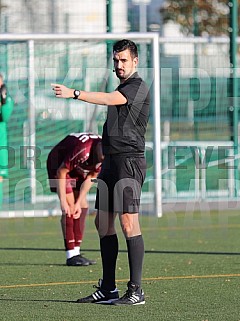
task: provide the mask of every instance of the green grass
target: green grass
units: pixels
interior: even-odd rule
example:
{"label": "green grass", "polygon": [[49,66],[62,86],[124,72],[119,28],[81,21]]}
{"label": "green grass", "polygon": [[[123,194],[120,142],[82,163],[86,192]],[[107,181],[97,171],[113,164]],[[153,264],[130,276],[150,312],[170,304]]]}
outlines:
{"label": "green grass", "polygon": [[[240,221],[240,215],[235,211],[230,212],[194,213],[170,213],[159,219],[152,217],[141,217],[141,222],[146,251],[143,275],[143,287],[146,294],[146,302],[145,306],[125,307],[119,307],[88,304],[82,305],[74,303],[77,298],[90,294],[101,275],[101,266],[98,239],[93,222],[93,216],[88,217],[83,249],[86,256],[97,260],[97,265],[89,267],[65,267],[65,254],[62,248],[62,239],[60,230],[59,217],[39,218],[7,219],[0,220],[0,291],[1,321],[29,320],[34,321],[76,321],[80,320],[97,321],[115,320],[188,321],[239,321],[240,263],[239,237]],[[128,278],[128,268],[125,241],[119,232],[120,250],[117,265],[117,283],[122,295],[125,291]],[[119,223],[117,227],[120,233]]]}

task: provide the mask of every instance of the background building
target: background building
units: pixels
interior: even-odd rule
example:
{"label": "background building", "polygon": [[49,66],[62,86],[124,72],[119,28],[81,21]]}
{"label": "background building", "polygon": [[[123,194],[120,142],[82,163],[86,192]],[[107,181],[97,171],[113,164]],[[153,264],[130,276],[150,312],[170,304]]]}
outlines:
{"label": "background building", "polygon": [[[63,33],[67,32],[72,33],[93,33],[106,32],[106,0],[90,0],[84,1],[74,0],[69,1],[57,0],[2,0],[1,5],[2,7],[0,15],[1,20],[0,28],[1,32],[18,33]],[[128,30],[127,11],[127,0],[115,1],[117,0],[112,0],[112,9],[113,17],[112,22],[113,32],[125,32]]]}

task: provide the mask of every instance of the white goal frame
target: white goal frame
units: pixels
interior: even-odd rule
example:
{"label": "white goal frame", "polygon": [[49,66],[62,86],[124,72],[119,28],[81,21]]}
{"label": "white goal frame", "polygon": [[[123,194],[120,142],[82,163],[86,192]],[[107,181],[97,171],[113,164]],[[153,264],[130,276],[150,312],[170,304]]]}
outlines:
{"label": "white goal frame", "polygon": [[[29,97],[28,108],[30,133],[33,133],[30,137],[30,146],[36,146],[35,138],[35,108],[31,108],[35,105],[35,94],[34,71],[34,67],[35,63],[34,58],[34,46],[35,42],[40,41],[52,42],[55,41],[88,41],[111,40],[116,40],[127,39],[143,41],[144,42],[148,41],[152,44],[152,48],[153,76],[154,76],[153,83],[153,95],[152,99],[154,108],[153,111],[153,121],[154,131],[153,135],[154,145],[153,151],[154,159],[154,202],[155,214],[158,218],[162,216],[162,188],[161,165],[161,154],[160,103],[160,65],[159,42],[159,37],[158,33],[119,33],[115,34],[111,33],[95,34],[77,34],[0,34],[0,41],[26,41],[28,45],[28,67],[29,72],[28,76],[29,80]],[[32,204],[36,204],[36,171],[34,167],[34,162],[30,162],[31,199]]]}

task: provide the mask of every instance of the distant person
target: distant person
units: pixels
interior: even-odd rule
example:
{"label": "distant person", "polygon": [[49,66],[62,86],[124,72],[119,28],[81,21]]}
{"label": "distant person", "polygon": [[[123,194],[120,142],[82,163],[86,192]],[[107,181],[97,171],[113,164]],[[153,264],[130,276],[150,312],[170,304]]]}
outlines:
{"label": "distant person", "polygon": [[[138,52],[136,44],[132,40],[124,39],[113,44],[113,58],[114,70],[120,81],[119,86],[111,93],[99,92],[89,92],[82,90],[75,90],[60,84],[52,84],[56,98],[73,98],[93,104],[108,106],[106,121],[104,125],[102,139],[104,158],[101,171],[98,177],[98,188],[96,202],[97,214],[95,222],[99,234],[103,273],[95,292],[88,296],[77,300],[78,303],[113,303],[117,305],[137,305],[145,303],[144,293],[141,286],[144,251],[144,244],[139,221],[139,209],[142,186],[146,175],[145,144],[145,135],[149,117],[150,100],[149,89],[136,70],[138,63]],[[115,276],[118,251],[118,239],[114,221],[118,214],[126,241],[130,274],[126,292],[120,299],[116,284]],[[96,52],[96,60],[100,54]]]}
{"label": "distant person", "polygon": [[4,75],[0,74],[0,91],[1,101],[1,105],[4,105],[6,103],[7,97],[7,88],[5,83],[4,82],[3,76]]}
{"label": "distant person", "polygon": [[2,74],[0,74],[0,209],[3,201],[3,184],[4,178],[8,178],[8,146],[7,123],[12,113],[14,104],[13,100],[8,93],[6,85]]}
{"label": "distant person", "polygon": [[72,133],[59,142],[50,152],[47,159],[47,168],[50,188],[52,192],[58,193],[62,214],[61,223],[66,253],[66,266],[88,266],[96,263],[95,261],[87,259],[81,255],[80,249],[83,238],[85,227],[85,222],[88,208],[87,194],[94,183],[91,180],[97,177],[100,171],[103,159],[102,146],[102,141],[101,136],[90,133]]}

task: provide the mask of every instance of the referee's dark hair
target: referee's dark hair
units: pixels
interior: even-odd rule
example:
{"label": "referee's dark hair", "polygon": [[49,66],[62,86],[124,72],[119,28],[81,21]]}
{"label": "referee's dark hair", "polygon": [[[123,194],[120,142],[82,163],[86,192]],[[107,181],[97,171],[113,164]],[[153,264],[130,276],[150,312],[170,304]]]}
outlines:
{"label": "referee's dark hair", "polygon": [[128,49],[130,52],[132,58],[138,57],[138,50],[136,45],[133,41],[126,39],[122,39],[124,40],[117,41],[113,46],[113,52],[120,52]]}

